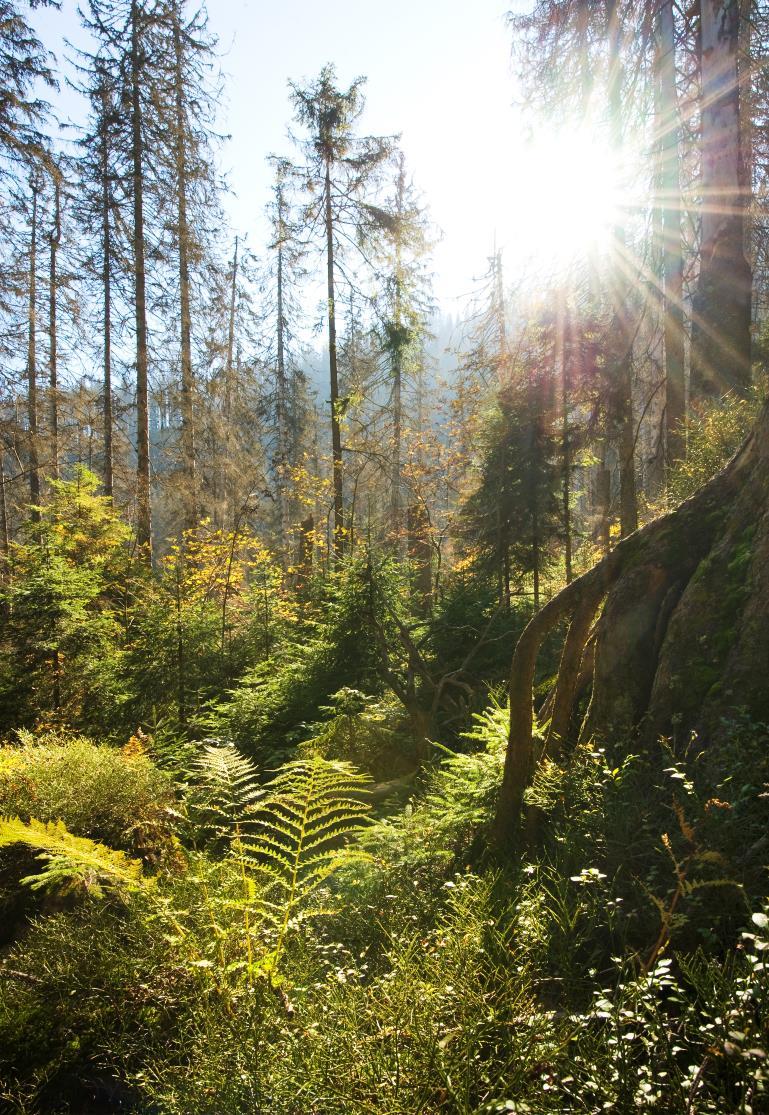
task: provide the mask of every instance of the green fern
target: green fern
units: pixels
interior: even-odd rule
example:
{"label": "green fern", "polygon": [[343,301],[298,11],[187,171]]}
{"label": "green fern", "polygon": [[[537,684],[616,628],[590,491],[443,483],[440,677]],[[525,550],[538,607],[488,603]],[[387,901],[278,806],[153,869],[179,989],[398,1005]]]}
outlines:
{"label": "green fern", "polygon": [[325,912],[323,908],[310,908],[309,899],[341,867],[370,858],[350,841],[364,828],[370,807],[366,799],[370,778],[347,763],[315,756],[286,763],[271,784],[268,795],[254,815],[254,834],[240,842],[238,852],[247,871],[254,876],[258,885],[257,904],[262,920],[275,932],[275,946],[259,967],[273,976],[280,959],[289,927],[301,918]]}
{"label": "green fern", "polygon": [[250,818],[256,804],[265,794],[259,783],[257,772],[251,761],[242,755],[233,743],[207,743],[194,761],[190,773],[192,787],[187,800],[188,811],[197,828],[201,830],[209,840],[232,840],[241,830],[249,828]]}
{"label": "green fern", "polygon": [[2,817],[0,821],[0,847],[21,843],[37,852],[37,857],[46,865],[38,874],[27,876],[20,881],[34,889],[55,889],[63,892],[82,889],[97,897],[102,894],[104,885],[123,891],[135,890],[145,885],[140,862],[92,840],[73,835],[61,821],[44,823],[35,819],[26,822],[17,817]]}

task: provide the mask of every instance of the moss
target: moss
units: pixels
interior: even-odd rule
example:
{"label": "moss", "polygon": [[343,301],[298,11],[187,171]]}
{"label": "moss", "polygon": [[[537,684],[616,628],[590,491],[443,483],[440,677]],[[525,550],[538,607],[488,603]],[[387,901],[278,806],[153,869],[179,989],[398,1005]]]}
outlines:
{"label": "moss", "polygon": [[716,548],[700,562],[689,584],[686,613],[676,631],[675,644],[678,656],[674,693],[683,724],[694,727],[701,721],[703,705],[725,703],[728,696],[723,689],[723,676],[728,657],[738,638],[739,627],[745,604],[750,595],[749,574],[754,552],[755,528],[752,524],[743,530],[731,545]]}

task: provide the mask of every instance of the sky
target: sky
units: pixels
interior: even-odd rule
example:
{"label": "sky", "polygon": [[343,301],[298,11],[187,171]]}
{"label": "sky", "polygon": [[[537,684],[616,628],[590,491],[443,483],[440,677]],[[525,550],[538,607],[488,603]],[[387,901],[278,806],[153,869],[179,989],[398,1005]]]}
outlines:
{"label": "sky", "polygon": [[[314,78],[326,62],[334,62],[341,86],[365,74],[366,108],[359,125],[363,134],[400,134],[409,169],[442,236],[434,254],[435,292],[444,313],[458,313],[475,280],[483,274],[496,241],[514,262],[521,237],[519,185],[525,170],[524,120],[516,108],[505,0],[306,0],[208,0],[209,24],[219,40],[220,62],[225,78],[218,128],[228,135],[220,159],[235,195],[227,205],[234,227],[258,254],[266,240],[264,213],[272,179],[266,155],[292,153],[288,133],[292,115],[287,82]],[[76,44],[82,42],[74,0],[63,0],[60,10],[38,9],[30,17],[39,34],[63,65],[65,38]],[[74,95],[65,91],[54,99],[59,113],[77,119],[81,109]]]}

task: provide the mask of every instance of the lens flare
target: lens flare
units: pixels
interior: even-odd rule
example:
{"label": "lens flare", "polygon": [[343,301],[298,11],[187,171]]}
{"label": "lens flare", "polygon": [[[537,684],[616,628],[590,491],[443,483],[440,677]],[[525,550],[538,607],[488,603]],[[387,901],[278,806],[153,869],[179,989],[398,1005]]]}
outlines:
{"label": "lens flare", "polygon": [[538,268],[559,269],[579,258],[606,254],[612,246],[615,228],[622,223],[627,205],[627,190],[623,187],[621,164],[607,144],[586,130],[550,134],[547,139],[535,140],[522,152],[517,187],[517,213],[508,231],[509,243],[517,255],[531,260]]}

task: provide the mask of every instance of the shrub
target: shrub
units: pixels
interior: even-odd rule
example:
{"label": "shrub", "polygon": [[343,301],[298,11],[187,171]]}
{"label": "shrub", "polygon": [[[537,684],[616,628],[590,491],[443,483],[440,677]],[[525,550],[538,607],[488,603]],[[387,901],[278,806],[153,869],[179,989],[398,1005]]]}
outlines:
{"label": "shrub", "polygon": [[[19,818],[23,821],[61,822],[77,837],[84,837],[139,858],[152,867],[174,860],[173,809],[174,796],[170,778],[154,766],[137,740],[122,750],[104,745],[97,745],[83,737],[52,734],[36,739],[29,733],[19,732],[19,745],[0,747],[0,816]],[[41,907],[26,888],[19,888],[19,880],[37,870],[33,855],[26,849],[13,846],[0,852],[0,940],[11,939],[26,917]]]}
{"label": "shrub", "polygon": [[687,449],[686,457],[676,463],[668,479],[668,495],[674,505],[689,497],[726,465],[742,443],[754,424],[761,402],[761,392],[757,389],[747,398],[731,394],[723,400],[699,404],[699,411],[685,421]]}
{"label": "shrub", "polygon": [[349,687],[345,687],[330,696],[330,705],[321,707],[320,711],[330,715],[328,720],[319,724],[315,735],[299,747],[300,754],[318,754],[330,759],[348,761],[370,773],[375,780],[384,781],[412,773],[419,764],[418,745],[407,729],[403,707],[395,699],[371,696]]}
{"label": "shrub", "polygon": [[36,819],[43,822],[60,820],[74,833],[151,860],[156,859],[167,848],[171,833],[171,807],[174,801],[171,780],[145,755],[141,744],[130,744],[123,749],[96,744],[84,737],[51,734],[37,738],[26,732],[19,732],[20,745],[0,747],[0,815],[20,816],[24,820]]}

